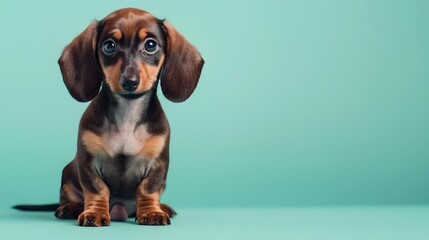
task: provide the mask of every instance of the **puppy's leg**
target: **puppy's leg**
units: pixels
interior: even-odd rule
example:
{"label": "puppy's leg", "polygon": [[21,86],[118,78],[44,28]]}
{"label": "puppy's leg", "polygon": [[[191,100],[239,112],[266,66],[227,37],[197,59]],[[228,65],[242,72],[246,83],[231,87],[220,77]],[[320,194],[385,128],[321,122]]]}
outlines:
{"label": "puppy's leg", "polygon": [[148,175],[140,183],[137,188],[136,195],[136,204],[137,208],[136,217],[137,224],[150,225],[165,225],[170,224],[169,214],[161,208],[168,209],[160,204],[160,196],[164,189],[166,177],[168,169],[169,156],[168,152],[169,146],[169,134],[166,135],[156,135],[146,140],[142,148],[138,157],[149,159],[154,159],[155,163],[150,170]]}
{"label": "puppy's leg", "polygon": [[63,219],[77,219],[79,215],[83,210],[83,199],[82,190],[79,183],[77,176],[76,163],[77,162],[73,161],[67,165],[63,170],[62,175],[62,179],[60,193],[60,204],[55,213],[55,217]]}
{"label": "puppy's leg", "polygon": [[166,171],[166,167],[164,164],[160,164],[156,167],[152,168],[148,176],[138,186],[136,195],[137,207],[136,220],[138,224],[149,225],[165,225],[170,224],[170,219],[168,213],[164,212],[161,207],[160,200],[160,196],[164,187],[165,181]]}
{"label": "puppy's leg", "polygon": [[109,198],[110,194],[109,190],[107,186],[104,182],[94,171],[91,167],[80,168],[80,178],[83,191],[84,201],[84,211],[79,215],[78,220],[78,224],[81,226],[106,226],[110,225],[109,202]]}
{"label": "puppy's leg", "polygon": [[107,187],[104,182],[100,180],[97,180],[97,184],[100,189],[97,193],[89,189],[84,187],[84,199],[85,197],[84,211],[79,215],[78,220],[78,224],[81,226],[110,226],[109,201],[109,191]]}
{"label": "puppy's leg", "polygon": [[78,150],[76,159],[78,167],[80,184],[82,188],[84,200],[84,211],[78,216],[78,224],[81,226],[106,226],[110,225],[109,202],[110,192],[108,187],[94,167],[93,161],[95,160],[94,156],[104,157],[108,156],[102,140],[95,134],[91,132],[83,132],[81,141],[79,141]]}

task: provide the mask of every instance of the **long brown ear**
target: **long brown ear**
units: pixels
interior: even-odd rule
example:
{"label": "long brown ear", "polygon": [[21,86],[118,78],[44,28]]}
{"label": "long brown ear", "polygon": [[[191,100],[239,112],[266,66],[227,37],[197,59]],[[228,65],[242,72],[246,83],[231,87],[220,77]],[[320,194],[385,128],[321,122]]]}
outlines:
{"label": "long brown ear", "polygon": [[163,93],[168,100],[175,102],[181,102],[187,100],[196,88],[204,62],[197,49],[192,45],[178,32],[174,28],[171,24],[164,20],[163,23],[163,27],[166,38],[167,45],[166,58],[161,76],[161,86]]}
{"label": "long brown ear", "polygon": [[97,28],[98,22],[94,21],[79,35],[68,45],[67,45],[58,61],[62,74],[64,83],[72,97],[81,102],[86,102],[91,100],[98,94],[103,78],[103,74],[97,61],[96,55],[97,33]]}

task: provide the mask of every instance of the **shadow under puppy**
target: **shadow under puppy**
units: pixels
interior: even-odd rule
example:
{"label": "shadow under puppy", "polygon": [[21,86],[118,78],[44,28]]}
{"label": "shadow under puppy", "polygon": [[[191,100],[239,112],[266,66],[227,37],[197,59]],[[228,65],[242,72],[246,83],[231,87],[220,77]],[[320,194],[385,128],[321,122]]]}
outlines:
{"label": "shadow under puppy", "polygon": [[58,218],[71,219],[78,219],[78,224],[84,226],[108,226],[111,220],[125,220],[129,217],[135,216],[137,224],[158,225],[167,225],[175,214],[174,210],[167,205],[160,203],[160,195],[164,191],[169,162],[169,147],[170,131],[168,122],[156,94],[159,78],[162,91],[166,98],[174,102],[184,101],[192,94],[197,85],[204,62],[196,48],[192,45],[165,20],[160,20],[143,10],[128,8],[113,12],[100,21],[93,22],[65,48],[59,61],[64,82],[71,95],[80,102],[92,101],[82,116],[79,127],[76,158],[63,169],[60,193],[60,203],[55,214]]}

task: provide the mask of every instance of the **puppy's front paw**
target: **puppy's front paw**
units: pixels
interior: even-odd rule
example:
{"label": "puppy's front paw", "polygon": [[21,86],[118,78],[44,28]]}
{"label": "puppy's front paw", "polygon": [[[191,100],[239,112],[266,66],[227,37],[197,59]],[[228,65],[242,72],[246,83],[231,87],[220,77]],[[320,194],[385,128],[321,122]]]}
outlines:
{"label": "puppy's front paw", "polygon": [[170,225],[170,220],[169,215],[162,211],[154,211],[152,212],[141,212],[137,213],[136,220],[137,223],[141,225]]}
{"label": "puppy's front paw", "polygon": [[96,227],[103,226],[109,226],[110,224],[110,217],[108,212],[99,212],[91,210],[86,210],[79,215],[78,220],[78,224],[81,226],[98,226]]}

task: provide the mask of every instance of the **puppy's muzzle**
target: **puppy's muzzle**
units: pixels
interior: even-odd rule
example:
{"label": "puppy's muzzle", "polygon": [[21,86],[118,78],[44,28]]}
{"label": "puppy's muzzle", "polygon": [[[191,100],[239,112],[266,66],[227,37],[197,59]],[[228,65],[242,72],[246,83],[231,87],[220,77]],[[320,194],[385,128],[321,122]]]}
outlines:
{"label": "puppy's muzzle", "polygon": [[140,80],[136,73],[136,70],[134,66],[128,66],[125,70],[122,76],[121,75],[120,83],[124,91],[131,93],[135,91],[138,87],[140,82]]}

